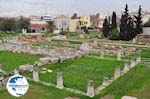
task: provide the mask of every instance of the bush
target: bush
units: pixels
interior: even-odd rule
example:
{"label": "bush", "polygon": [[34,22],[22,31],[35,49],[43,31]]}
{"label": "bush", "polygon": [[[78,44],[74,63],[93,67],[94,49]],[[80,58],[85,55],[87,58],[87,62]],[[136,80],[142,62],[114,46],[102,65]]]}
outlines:
{"label": "bush", "polygon": [[110,31],[109,34],[109,39],[112,40],[119,40],[119,33],[117,29],[114,29]]}

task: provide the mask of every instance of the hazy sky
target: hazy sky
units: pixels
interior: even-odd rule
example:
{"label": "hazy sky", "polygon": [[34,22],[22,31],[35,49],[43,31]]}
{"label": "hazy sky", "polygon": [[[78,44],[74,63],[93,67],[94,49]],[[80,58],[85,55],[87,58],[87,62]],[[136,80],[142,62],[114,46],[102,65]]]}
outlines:
{"label": "hazy sky", "polygon": [[72,15],[73,13],[77,13],[80,15],[85,15],[94,14],[102,12],[106,12],[110,13],[113,11],[115,11],[120,14],[121,11],[124,11],[125,4],[128,3],[130,11],[137,11],[138,7],[138,5],[142,5],[143,10],[146,11],[150,11],[150,0],[0,0],[0,16],[14,16],[25,15],[25,16],[32,15],[41,15],[46,14],[46,12],[50,15],[61,15],[59,14]]}

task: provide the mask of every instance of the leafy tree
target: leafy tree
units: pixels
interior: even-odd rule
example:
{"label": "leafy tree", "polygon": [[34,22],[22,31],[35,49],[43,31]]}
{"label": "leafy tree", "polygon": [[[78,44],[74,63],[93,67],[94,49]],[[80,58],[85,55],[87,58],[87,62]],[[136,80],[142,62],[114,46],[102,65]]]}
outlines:
{"label": "leafy tree", "polygon": [[18,25],[20,31],[21,30],[24,28],[24,29],[28,29],[29,27],[29,19],[21,17],[20,18],[18,21],[18,22],[19,27]]}
{"label": "leafy tree", "polygon": [[49,27],[48,25],[49,32],[53,32],[55,28],[55,26],[54,21],[49,21],[48,23]]}
{"label": "leafy tree", "polygon": [[136,34],[135,35],[142,33],[142,10],[141,5],[139,6],[138,15],[136,16],[134,16],[136,20],[135,23],[136,23],[135,30]]}
{"label": "leafy tree", "polygon": [[4,31],[5,32],[11,32],[16,30],[15,19],[11,18],[6,18],[2,20],[0,26],[0,30]]}
{"label": "leafy tree", "polygon": [[110,25],[106,17],[103,24],[103,33],[104,37],[108,37],[109,32],[110,30]]}

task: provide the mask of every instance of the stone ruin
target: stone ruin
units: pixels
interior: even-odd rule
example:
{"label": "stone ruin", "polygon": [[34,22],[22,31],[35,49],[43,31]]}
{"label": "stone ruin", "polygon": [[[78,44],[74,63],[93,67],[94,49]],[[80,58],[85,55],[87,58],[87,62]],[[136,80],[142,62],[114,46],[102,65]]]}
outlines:
{"label": "stone ruin", "polygon": [[94,97],[95,93],[94,90],[94,86],[93,81],[89,80],[87,86],[87,96],[92,97]]}
{"label": "stone ruin", "polygon": [[42,34],[35,34],[37,35],[30,33],[26,33],[21,35],[18,37],[18,40],[22,42],[26,42],[30,43],[43,41],[45,38]]}

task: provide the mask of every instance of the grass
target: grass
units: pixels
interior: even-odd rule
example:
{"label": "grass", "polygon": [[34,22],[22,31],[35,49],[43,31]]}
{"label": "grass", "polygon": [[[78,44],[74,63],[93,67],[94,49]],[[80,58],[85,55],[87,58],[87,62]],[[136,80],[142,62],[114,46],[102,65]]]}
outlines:
{"label": "grass", "polygon": [[25,54],[21,53],[21,54],[9,52],[4,51],[0,51],[0,65],[1,63],[5,71],[9,72],[13,70],[15,68],[20,66],[21,65],[28,64],[32,64],[40,58],[40,56],[31,55],[29,54]]}
{"label": "grass", "polygon": [[57,72],[63,72],[64,76],[64,84],[67,88],[68,87],[76,89],[83,91],[86,91],[86,88],[88,80],[93,80],[94,82],[95,87],[98,87],[101,83],[103,81],[103,77],[107,76],[108,77],[112,77],[114,73],[115,68],[116,66],[120,66],[123,67],[123,63],[122,61],[102,60],[94,58],[87,57],[83,57],[75,60],[68,60],[62,63],[60,63],[48,65],[42,66],[53,70],[53,72],[51,73],[44,74],[40,74],[40,79],[44,81],[49,82],[56,84],[56,76]]}
{"label": "grass", "polygon": [[[113,76],[115,67],[119,65],[119,66],[123,67],[123,63],[122,61],[112,60],[103,60],[91,57],[84,57],[77,59],[73,60],[69,60],[65,61],[62,63],[53,64],[49,65],[45,65],[42,67],[46,67],[53,70],[53,72],[51,73],[44,74],[40,74],[40,79],[44,81],[49,82],[56,84],[56,73],[59,72],[63,72],[64,74],[64,86],[69,87],[80,90],[85,92],[86,91],[87,81],[89,80],[93,80],[94,82],[95,87],[97,87],[102,81],[104,76],[111,77]],[[150,93],[149,95],[150,89],[150,78],[149,76],[150,72],[150,68],[147,64],[142,63],[141,64],[131,70],[126,74],[117,80],[115,81],[98,95],[93,98],[94,99],[100,99],[100,97],[108,96],[109,97],[114,97],[114,99],[120,99],[120,98],[125,95],[138,97],[136,98],[141,99],[150,99]],[[21,97],[21,99],[63,99],[69,96],[74,97],[78,97],[81,99],[88,99],[88,97],[78,95],[51,87],[48,87],[37,83],[31,82],[30,83],[30,88],[28,92],[25,96]],[[0,64],[4,63],[4,68],[8,71],[12,70],[19,65],[16,64],[28,63],[31,63],[38,59],[41,56],[34,56],[26,54],[19,54],[8,52],[0,52]],[[7,89],[0,89],[0,99],[17,99],[17,98],[10,96],[6,90]],[[143,50],[141,53],[142,58],[146,58],[149,59],[150,54],[150,50]],[[33,75],[29,73],[26,75],[28,75],[32,76]]]}
{"label": "grass", "polygon": [[150,58],[150,50],[142,50],[141,54],[142,58]]}
{"label": "grass", "polygon": [[149,99],[150,97],[149,90],[150,92],[149,86],[150,88],[150,81],[149,76],[150,72],[150,68],[142,64],[140,64],[140,65],[136,67],[130,71],[122,77],[117,80],[114,82],[103,91],[96,97],[100,97],[99,96],[101,97],[107,95],[112,95],[116,98],[114,99],[119,99],[123,96],[125,95],[134,96],[138,98],[139,99]]}
{"label": "grass", "polygon": [[[67,91],[57,89],[52,87],[48,87],[44,85],[33,82],[29,82],[30,87],[29,88],[28,92],[23,96],[19,98],[20,99],[63,99],[70,96],[71,97],[81,97],[83,99],[88,99],[88,97],[84,96],[80,96]],[[0,99],[18,99],[17,97],[14,97],[9,94],[6,89],[0,89]]]}
{"label": "grass", "polygon": [[13,33],[4,32],[0,32],[0,37],[4,37],[15,36],[19,35],[21,33],[11,32]]}

